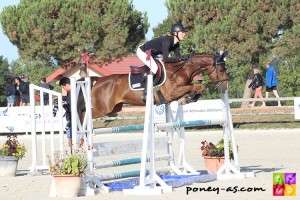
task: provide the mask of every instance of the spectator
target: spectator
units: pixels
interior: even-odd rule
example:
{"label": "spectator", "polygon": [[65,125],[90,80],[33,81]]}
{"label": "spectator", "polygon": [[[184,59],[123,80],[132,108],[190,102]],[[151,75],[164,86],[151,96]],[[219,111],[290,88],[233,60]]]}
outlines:
{"label": "spectator", "polygon": [[65,115],[67,123],[66,128],[65,127],[68,140],[68,144],[70,148],[72,145],[72,135],[71,118],[71,93],[70,95],[71,89],[70,80],[68,77],[64,77],[59,81],[59,85],[60,85],[62,89],[63,101],[63,106],[66,111]]}
{"label": "spectator", "polygon": [[[44,88],[52,90],[53,88],[53,86],[47,83],[46,84],[46,80],[45,78],[41,78],[40,84],[39,86]],[[47,93],[43,93],[44,106],[45,105],[49,105],[49,94]]]}
{"label": "spectator", "polygon": [[13,83],[13,79],[10,77],[8,78],[7,78],[6,82],[6,86],[5,90],[7,98],[7,107],[13,107],[14,105],[14,100],[16,91],[15,87]]}
{"label": "spectator", "polygon": [[23,75],[22,74],[21,79],[22,80],[19,86],[19,90],[21,93],[21,99],[22,101],[21,106],[30,106],[29,89],[29,78],[27,76]]}
{"label": "spectator", "polygon": [[[279,98],[279,96],[277,92],[277,83],[276,72],[273,66],[270,65],[270,62],[267,62],[266,65],[266,97],[264,98],[268,98],[269,94],[269,92],[272,92],[273,90],[273,94],[278,98]],[[281,106],[281,104],[279,100],[278,102],[278,106]]]}
{"label": "spectator", "polygon": [[[257,68],[256,68],[252,71],[254,71],[254,77],[250,84],[249,84],[248,88],[253,87],[251,88],[255,90],[254,98],[257,98],[258,97],[263,99],[262,92],[263,83],[263,79]],[[254,100],[251,105],[250,103],[249,106],[250,107],[254,107],[256,102]],[[264,101],[262,101],[262,107],[265,107],[266,105]]]}
{"label": "spectator", "polygon": [[15,97],[15,105],[17,106],[21,106],[22,104],[21,96],[21,92],[19,90],[19,85],[20,85],[22,81],[20,77],[15,77],[15,86],[16,90]]}

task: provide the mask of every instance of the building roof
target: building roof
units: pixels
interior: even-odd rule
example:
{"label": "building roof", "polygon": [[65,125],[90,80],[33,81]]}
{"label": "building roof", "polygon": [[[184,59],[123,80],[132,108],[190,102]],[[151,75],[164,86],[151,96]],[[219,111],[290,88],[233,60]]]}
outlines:
{"label": "building roof", "polygon": [[[130,67],[131,65],[140,66],[144,65],[139,59],[136,55],[132,56],[127,56],[122,58],[118,60],[114,60],[113,62],[100,65],[89,62],[88,65],[88,69],[93,71],[100,76],[106,76],[114,74],[128,74],[130,71]],[[63,66],[58,69],[46,78],[46,81],[49,82],[56,80],[56,81],[61,79],[66,73],[72,69],[74,70],[74,67],[79,68],[75,70],[79,71],[80,67],[77,65],[78,61],[75,61],[79,59],[75,59]]]}
{"label": "building roof", "polygon": [[108,71],[112,74],[128,74],[130,71],[130,66],[134,65],[135,66],[140,66],[144,65],[139,59],[137,56],[126,56],[128,57],[124,57],[119,61],[114,61],[110,63],[103,65],[102,67]]}

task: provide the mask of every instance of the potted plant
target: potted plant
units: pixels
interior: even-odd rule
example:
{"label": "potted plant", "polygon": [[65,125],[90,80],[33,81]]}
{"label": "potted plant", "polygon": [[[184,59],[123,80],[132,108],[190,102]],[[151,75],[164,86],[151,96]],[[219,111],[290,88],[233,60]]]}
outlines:
{"label": "potted plant", "polygon": [[55,152],[52,159],[48,157],[49,161],[49,170],[51,175],[53,176],[56,190],[56,195],[60,197],[69,198],[73,198],[78,196],[81,187],[82,177],[85,172],[87,168],[88,163],[87,159],[87,155],[82,148],[77,150],[73,153],[68,153],[67,151],[64,153],[59,152]]}
{"label": "potted plant", "polygon": [[[218,142],[217,144],[213,144],[212,142],[207,142],[206,140],[201,142],[202,146],[201,147],[202,155],[205,161],[205,165],[207,169],[208,173],[216,173],[220,167],[224,164],[224,155],[225,157],[224,148],[224,140],[222,137]],[[230,160],[234,158],[233,156],[233,152],[230,141],[229,142],[229,154]]]}
{"label": "potted plant", "polygon": [[0,150],[0,176],[15,176],[17,168],[18,160],[23,158],[24,157],[27,150],[24,144],[20,144],[17,138],[17,134],[8,134],[7,139]]}

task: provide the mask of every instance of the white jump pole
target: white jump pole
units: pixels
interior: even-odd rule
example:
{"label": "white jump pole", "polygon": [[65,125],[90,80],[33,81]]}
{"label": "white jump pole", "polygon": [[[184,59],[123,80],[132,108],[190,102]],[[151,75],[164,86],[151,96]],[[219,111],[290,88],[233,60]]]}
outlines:
{"label": "white jump pole", "polygon": [[78,130],[77,121],[78,116],[77,111],[77,99],[76,90],[77,86],[76,83],[76,79],[72,77],[70,78],[71,90],[71,125],[72,129],[71,133],[72,137],[72,149],[75,150],[77,149],[77,142],[78,144],[77,137],[77,128]]}
{"label": "white jump pole", "polygon": [[[153,75],[149,74],[147,78],[147,96],[144,127],[143,143],[141,160],[140,181],[139,186],[134,187],[134,189],[127,189],[123,190],[123,194],[128,195],[156,195],[161,194],[164,192],[172,192],[172,187],[167,185],[156,173],[155,168],[155,155],[154,134],[154,130],[153,101],[154,103],[153,94]],[[150,169],[149,167],[150,174],[146,179],[146,173],[147,153],[151,154],[150,155]],[[161,186],[156,186],[157,182]]]}
{"label": "white jump pole", "polygon": [[[76,149],[79,141],[78,141],[80,136],[83,136],[86,142],[85,141],[85,146],[88,152],[89,167],[91,172],[93,172],[93,141],[92,137],[93,127],[92,115],[91,86],[91,82],[90,77],[85,77],[85,79],[83,80],[78,81],[77,82],[75,78],[70,78],[71,86],[71,106],[72,112],[71,110],[72,121],[71,126],[72,124],[72,138],[73,148]],[[85,112],[84,119],[82,125],[79,118],[79,114],[77,111],[77,101],[81,90],[85,103]]]}
{"label": "white jump pole", "polygon": [[[226,117],[226,121],[228,122],[224,125],[223,129],[224,135],[224,147],[225,159],[224,164],[217,172],[217,179],[225,179],[238,178],[242,179],[246,177],[254,177],[254,173],[252,172],[245,173],[241,173],[240,170],[238,158],[237,149],[234,136],[232,120],[229,106],[228,95],[227,91],[223,94],[222,95],[222,99],[225,105]],[[233,151],[235,165],[231,164],[230,162],[229,147],[229,143],[228,138],[230,134],[231,144]]]}
{"label": "white jump pole", "polygon": [[142,150],[141,170],[140,179],[140,185],[141,189],[145,189],[147,184],[145,179],[146,177],[146,164],[147,152],[151,153],[150,154],[150,176],[149,183],[151,184],[151,188],[154,188],[156,183],[154,177],[155,170],[154,153],[154,138],[153,134],[154,130],[153,115],[153,110],[152,106],[153,102],[153,75],[149,73],[147,80],[148,87],[147,90],[147,96],[146,109],[144,127],[143,147]]}
{"label": "white jump pole", "polygon": [[[170,164],[176,174],[181,175],[195,175],[200,174],[187,162],[185,152],[185,142],[186,144],[185,136],[185,132],[184,127],[203,126],[215,124],[225,125],[223,124],[226,123],[225,114],[224,110],[224,115],[213,118],[203,119],[194,118],[187,121],[184,117],[184,110],[185,105],[182,105],[179,100],[176,102],[172,102],[177,104],[176,107],[176,115],[173,113],[170,105],[166,105],[166,111],[167,123],[156,124],[156,129],[164,129],[168,130],[169,137],[173,140],[174,131],[176,131],[178,136],[180,140],[180,149],[177,163],[175,163],[175,159],[173,158]],[[172,151],[172,148],[169,149]],[[172,144],[172,142],[169,143]]]}
{"label": "white jump pole", "polygon": [[[239,169],[240,169],[238,157],[237,148],[234,136],[233,127],[232,116],[229,107],[228,94],[227,92],[222,95],[222,100],[224,101],[226,114],[227,125],[227,129],[229,130],[231,141],[233,152],[235,166]],[[229,150],[228,151],[229,153]]]}
{"label": "white jump pole", "polygon": [[88,133],[87,137],[88,151],[88,157],[90,170],[92,173],[93,169],[93,161],[94,163],[93,154],[93,130],[92,111],[92,103],[91,99],[92,95],[91,90],[91,81],[90,77],[86,77],[85,79],[86,83],[85,88],[87,92],[87,98],[85,99],[86,103],[86,111],[85,115],[86,115],[85,119],[87,118],[88,120],[86,130],[87,128]]}

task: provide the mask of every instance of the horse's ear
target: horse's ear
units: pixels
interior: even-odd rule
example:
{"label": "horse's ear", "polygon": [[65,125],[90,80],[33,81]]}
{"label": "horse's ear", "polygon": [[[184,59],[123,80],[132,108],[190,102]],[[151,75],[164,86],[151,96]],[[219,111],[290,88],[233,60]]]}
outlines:
{"label": "horse's ear", "polygon": [[221,61],[222,60],[227,56],[228,52],[229,51],[223,51],[221,55],[220,56]]}
{"label": "horse's ear", "polygon": [[223,59],[228,55],[228,51],[225,51],[220,55],[223,56]]}
{"label": "horse's ear", "polygon": [[228,52],[229,51],[223,51],[225,52],[221,52],[223,53],[218,57],[217,62],[219,62],[223,61],[226,56],[227,56]]}

